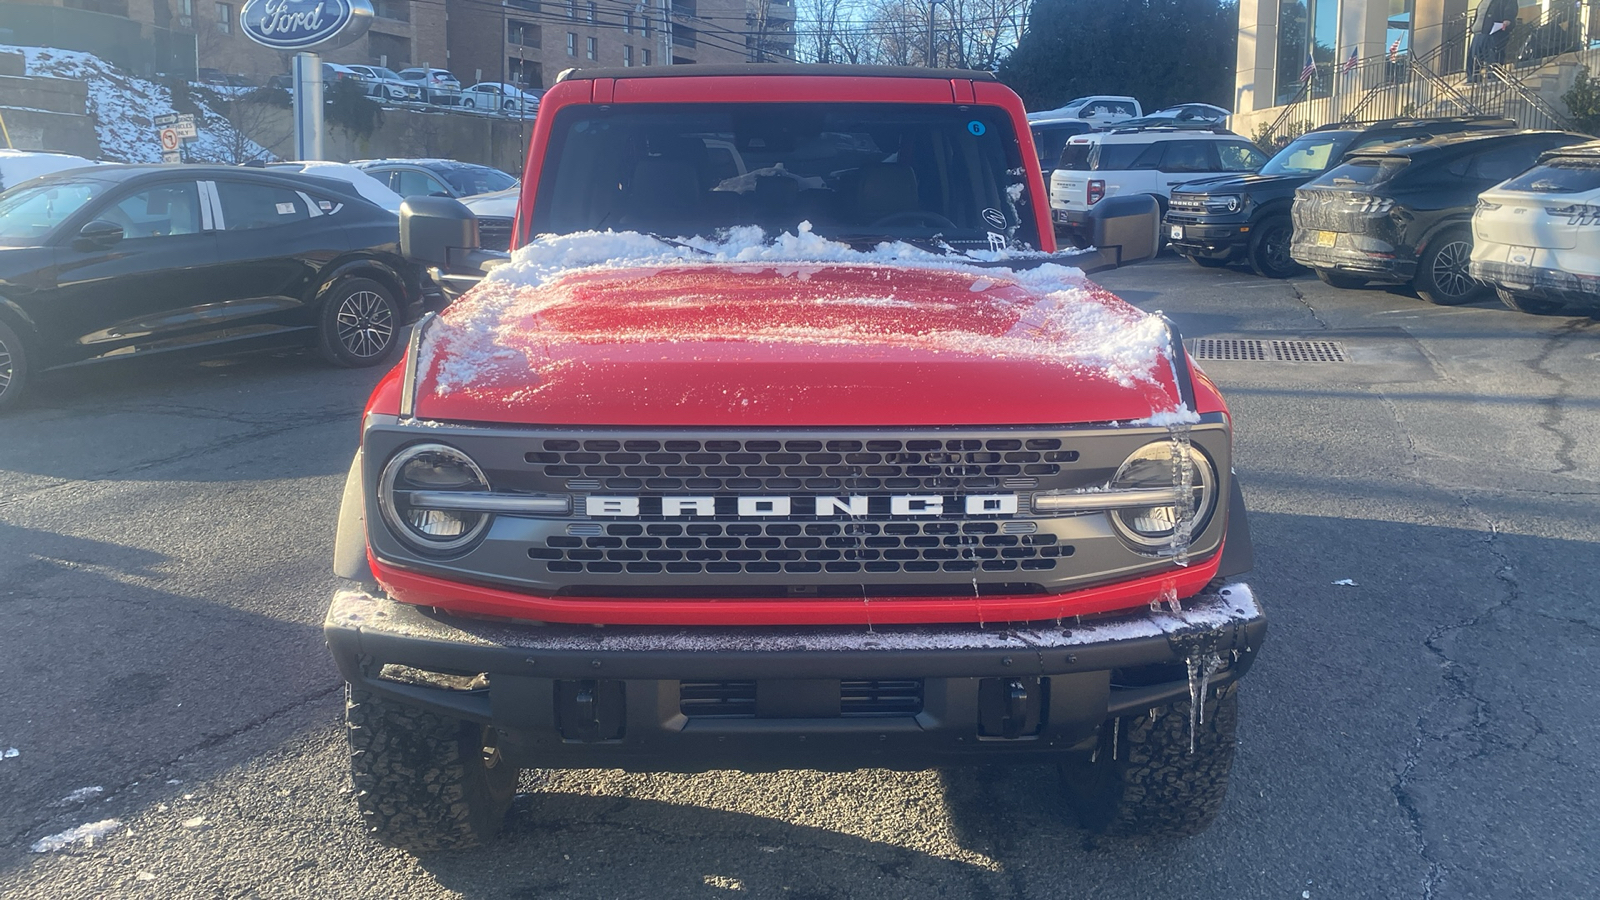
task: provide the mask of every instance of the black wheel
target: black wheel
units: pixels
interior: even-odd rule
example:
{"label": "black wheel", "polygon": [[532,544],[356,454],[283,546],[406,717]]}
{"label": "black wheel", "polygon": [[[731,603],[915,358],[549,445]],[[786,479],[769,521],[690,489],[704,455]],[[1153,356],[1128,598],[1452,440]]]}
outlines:
{"label": "black wheel", "polygon": [[347,685],[347,734],[350,746],[352,777],[358,804],[369,832],[382,842],[415,853],[473,847],[497,835],[514,796],[519,770],[504,760],[496,746],[494,729],[405,706]]}
{"label": "black wheel", "polygon": [[1505,306],[1516,311],[1536,315],[1550,315],[1562,311],[1566,306],[1561,302],[1524,293],[1519,293],[1503,288],[1496,288],[1496,293],[1498,297]]}
{"label": "black wheel", "polygon": [[1343,289],[1356,289],[1365,286],[1367,282],[1365,278],[1335,271],[1320,268],[1315,270],[1317,277],[1324,283],[1332,287]]}
{"label": "black wheel", "polygon": [[1264,219],[1254,229],[1249,243],[1248,260],[1252,269],[1260,276],[1272,278],[1286,278],[1300,271],[1301,267],[1293,259],[1290,253],[1293,231],[1292,221],[1284,215]]}
{"label": "black wheel", "polygon": [[320,329],[320,349],[325,358],[336,365],[347,367],[365,367],[379,364],[389,356],[398,344],[402,318],[400,308],[390,288],[368,278],[350,278],[340,282],[330,290],[322,307]]}
{"label": "black wheel", "polygon": [[1190,753],[1190,703],[1186,699],[1155,711],[1108,722],[1101,727],[1100,741],[1092,756],[1063,763],[1061,769],[1068,798],[1084,828],[1115,836],[1149,835],[1171,837],[1193,836],[1205,830],[1215,819],[1225,798],[1235,745],[1237,705],[1235,689],[1230,685],[1204,704],[1204,723],[1196,726]]}
{"label": "black wheel", "polygon": [[27,356],[19,336],[1,320],[0,323],[0,412],[14,404],[22,395],[26,387],[29,372]]}
{"label": "black wheel", "polygon": [[1225,259],[1218,259],[1196,256],[1186,255],[1186,258],[1191,262],[1203,268],[1220,268],[1225,267],[1229,262]]}
{"label": "black wheel", "polygon": [[475,108],[475,102],[472,98],[467,98],[462,100],[461,105],[465,108]]}
{"label": "black wheel", "polygon": [[1421,256],[1414,286],[1421,298],[1437,305],[1452,306],[1476,301],[1483,298],[1488,288],[1472,278],[1468,270],[1472,248],[1471,234],[1466,228],[1452,228],[1436,236]]}

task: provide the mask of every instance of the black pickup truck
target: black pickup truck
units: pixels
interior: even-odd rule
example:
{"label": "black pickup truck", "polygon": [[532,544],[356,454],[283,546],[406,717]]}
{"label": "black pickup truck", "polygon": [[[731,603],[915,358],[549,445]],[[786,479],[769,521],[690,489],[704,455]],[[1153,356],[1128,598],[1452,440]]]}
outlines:
{"label": "black pickup truck", "polygon": [[1349,153],[1379,144],[1416,140],[1443,133],[1516,129],[1516,122],[1500,117],[1476,116],[1424,119],[1391,119],[1367,123],[1340,123],[1323,126],[1306,133],[1283,148],[1257,173],[1192,182],[1173,192],[1162,230],[1176,252],[1205,267],[1219,267],[1243,260],[1259,275],[1281,279],[1301,270],[1289,254],[1293,228],[1290,213],[1296,190],[1341,162]]}

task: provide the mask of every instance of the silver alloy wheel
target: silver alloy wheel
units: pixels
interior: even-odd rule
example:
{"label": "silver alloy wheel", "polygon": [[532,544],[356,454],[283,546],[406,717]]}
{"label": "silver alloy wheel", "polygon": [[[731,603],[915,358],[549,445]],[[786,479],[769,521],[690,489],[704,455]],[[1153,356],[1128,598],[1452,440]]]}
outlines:
{"label": "silver alloy wheel", "polygon": [[356,291],[347,296],[341,303],[337,313],[338,337],[345,350],[360,359],[370,359],[380,355],[388,349],[394,333],[392,310],[386,298],[372,291]]}
{"label": "silver alloy wheel", "polygon": [[2,341],[0,341],[0,396],[4,395],[9,388],[13,380],[14,366],[12,354],[9,347]]}
{"label": "silver alloy wheel", "polygon": [[1446,244],[1438,250],[1432,262],[1431,273],[1433,284],[1446,296],[1452,298],[1464,296],[1472,290],[1474,282],[1468,273],[1468,264],[1471,252],[1470,241],[1456,240]]}

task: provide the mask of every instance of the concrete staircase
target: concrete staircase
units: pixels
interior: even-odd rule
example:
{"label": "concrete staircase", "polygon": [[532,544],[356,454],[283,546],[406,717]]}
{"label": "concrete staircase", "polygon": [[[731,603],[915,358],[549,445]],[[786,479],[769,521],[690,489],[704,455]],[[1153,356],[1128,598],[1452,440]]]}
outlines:
{"label": "concrete staircase", "polygon": [[23,150],[47,150],[68,153],[90,159],[99,159],[100,147],[94,120],[87,113],[87,85],[68,79],[25,75],[25,60],[20,54],[0,53],[0,113],[13,148]]}

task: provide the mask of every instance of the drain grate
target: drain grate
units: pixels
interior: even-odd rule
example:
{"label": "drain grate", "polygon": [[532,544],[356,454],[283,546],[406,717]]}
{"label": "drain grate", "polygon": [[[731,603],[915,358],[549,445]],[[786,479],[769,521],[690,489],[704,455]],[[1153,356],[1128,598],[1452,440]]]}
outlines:
{"label": "drain grate", "polygon": [[1195,359],[1204,360],[1333,363],[1350,362],[1349,356],[1340,342],[1326,340],[1275,340],[1224,338],[1203,338],[1195,340],[1192,355]]}
{"label": "drain grate", "polygon": [[1264,341],[1257,339],[1217,339],[1203,338],[1194,340],[1193,358],[1204,360],[1237,360],[1266,361],[1267,355]]}

